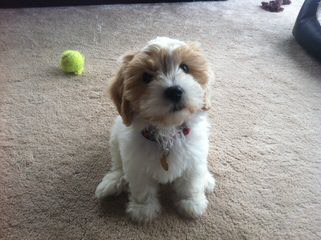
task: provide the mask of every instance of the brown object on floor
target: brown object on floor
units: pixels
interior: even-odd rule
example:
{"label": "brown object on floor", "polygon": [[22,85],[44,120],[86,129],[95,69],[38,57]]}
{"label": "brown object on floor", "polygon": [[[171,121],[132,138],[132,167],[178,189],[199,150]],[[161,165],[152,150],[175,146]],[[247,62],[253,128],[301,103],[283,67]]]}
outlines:
{"label": "brown object on floor", "polygon": [[[160,240],[273,239],[295,239],[313,240],[321,238],[321,128],[321,68],[319,63],[307,55],[291,36],[291,30],[302,3],[295,0],[285,14],[273,16],[257,9],[257,0],[222,1],[177,4],[92,6],[63,8],[19,9],[0,10],[0,240],[76,240],[116,239],[135,240],[142,239]],[[116,113],[115,105],[103,96],[110,79],[116,70],[118,57],[128,51],[134,51],[145,46],[146,42],[159,35],[201,42],[216,77],[211,86],[212,107],[208,112],[211,125],[209,156],[209,169],[215,175],[217,183],[215,193],[208,196],[209,204],[204,216],[194,221],[182,218],[178,215],[172,199],[174,195],[167,187],[161,188],[162,214],[151,224],[140,226],[131,223],[126,214],[127,194],[97,202],[94,195],[95,188],[110,167],[109,135]],[[84,75],[75,77],[64,74],[59,67],[60,54],[66,49],[78,49],[86,56],[86,71]],[[246,6],[246,11],[239,12]]]}
{"label": "brown object on floor", "polygon": [[276,1],[262,2],[261,5],[262,3],[261,7],[262,9],[272,12],[280,12],[284,10],[285,9],[280,6],[283,5],[287,5],[291,4],[291,1],[289,0],[274,0]]}

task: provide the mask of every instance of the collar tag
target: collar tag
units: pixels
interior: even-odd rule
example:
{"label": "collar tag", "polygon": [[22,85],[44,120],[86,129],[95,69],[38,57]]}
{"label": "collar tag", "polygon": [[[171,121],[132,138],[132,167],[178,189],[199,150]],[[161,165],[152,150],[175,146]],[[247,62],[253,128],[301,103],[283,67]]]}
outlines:
{"label": "collar tag", "polygon": [[183,138],[191,133],[191,128],[187,127],[185,123],[178,127],[177,132],[172,135],[168,137],[160,136],[158,131],[156,127],[152,126],[150,126],[146,128],[141,131],[142,136],[148,140],[156,143],[162,149],[163,153],[160,160],[160,163],[162,167],[165,171],[168,171],[168,167],[169,169],[167,158],[170,153],[170,151],[174,144],[174,141],[178,138]]}

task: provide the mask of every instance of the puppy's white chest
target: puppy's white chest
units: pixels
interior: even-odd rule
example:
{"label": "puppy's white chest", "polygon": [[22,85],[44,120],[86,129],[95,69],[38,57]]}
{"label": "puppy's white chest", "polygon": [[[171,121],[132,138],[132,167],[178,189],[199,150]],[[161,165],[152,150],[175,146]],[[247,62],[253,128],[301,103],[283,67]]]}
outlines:
{"label": "puppy's white chest", "polygon": [[[180,147],[181,148],[185,148],[186,147],[184,142],[190,133],[190,129],[185,123],[177,128],[175,128],[171,131],[170,131],[165,134],[163,133],[159,133],[159,132],[156,128],[151,126],[147,128],[146,128],[141,132],[143,137],[147,140],[148,140],[155,143],[158,147],[161,152],[160,161],[161,167],[166,171],[168,171],[169,167],[169,165],[168,161],[175,145],[176,149]],[[181,150],[184,152],[184,149]],[[179,151],[179,148],[178,150],[175,151]]]}
{"label": "puppy's white chest", "polygon": [[[202,152],[207,153],[207,144],[206,137],[203,139],[198,139],[196,134],[195,136],[192,132],[184,137],[175,139],[171,148],[167,152],[165,151],[155,143],[147,142],[145,140],[146,148],[144,149],[153,149],[151,155],[145,157],[148,159],[145,164],[147,173],[160,183],[166,183],[171,182],[182,175],[186,170],[191,169],[197,164],[197,161],[202,161],[198,155],[204,155],[198,153]],[[168,167],[167,171],[162,165],[161,161],[165,154],[166,158],[166,162]],[[199,148],[197,141],[204,142],[203,147]],[[206,157],[204,159],[206,162]]]}
{"label": "puppy's white chest", "polygon": [[[189,153],[188,148],[186,142],[186,138],[185,141],[178,140],[173,144],[172,148],[167,151],[162,150],[158,146],[158,151],[156,151],[154,156],[150,160],[150,167],[146,169],[150,175],[160,183],[166,183],[174,181],[176,178],[180,177],[185,170],[193,165],[193,159]],[[167,161],[165,163],[161,161]]]}
{"label": "puppy's white chest", "polygon": [[[189,124],[190,128],[190,132],[182,137],[175,137],[167,152],[156,142],[144,137],[141,130],[126,127],[122,123],[118,122],[119,126],[119,131],[117,134],[124,171],[126,173],[133,172],[138,175],[147,175],[161,183],[166,183],[171,182],[182,175],[187,170],[195,168],[196,165],[207,164],[208,142],[208,131],[206,119],[199,118],[197,122],[193,124]],[[165,154],[168,167],[168,171],[165,170],[161,163],[161,159]]]}

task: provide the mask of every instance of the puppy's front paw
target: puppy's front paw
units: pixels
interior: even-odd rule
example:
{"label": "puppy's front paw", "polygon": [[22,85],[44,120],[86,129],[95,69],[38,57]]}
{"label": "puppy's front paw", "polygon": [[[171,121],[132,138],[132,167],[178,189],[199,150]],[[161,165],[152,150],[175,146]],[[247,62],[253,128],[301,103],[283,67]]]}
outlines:
{"label": "puppy's front paw", "polygon": [[151,222],[154,218],[158,216],[161,210],[160,204],[159,204],[158,200],[153,200],[143,203],[138,203],[134,201],[130,201],[127,207],[127,212],[132,220],[139,223],[144,223]]}
{"label": "puppy's front paw", "polygon": [[215,180],[214,178],[210,173],[207,178],[207,181],[205,185],[205,193],[207,193],[208,194],[213,192],[215,187]]}
{"label": "puppy's front paw", "polygon": [[205,197],[195,197],[188,199],[181,199],[177,204],[179,213],[187,217],[196,218],[202,215],[205,211],[207,207],[208,203],[207,199]]}
{"label": "puppy's front paw", "polygon": [[126,182],[123,176],[123,175],[122,171],[114,171],[105,175],[101,182],[98,185],[95,192],[96,197],[100,199],[109,196],[114,195],[118,195],[123,191],[126,189]]}

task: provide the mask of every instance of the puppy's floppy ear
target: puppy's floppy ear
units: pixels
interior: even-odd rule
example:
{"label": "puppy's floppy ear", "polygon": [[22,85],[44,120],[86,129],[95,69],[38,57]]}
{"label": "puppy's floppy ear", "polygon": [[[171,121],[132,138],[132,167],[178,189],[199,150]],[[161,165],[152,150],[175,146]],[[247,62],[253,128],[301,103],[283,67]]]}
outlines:
{"label": "puppy's floppy ear", "polygon": [[113,101],[117,108],[118,112],[122,118],[125,125],[129,126],[132,122],[133,121],[134,113],[130,105],[130,102],[126,99],[125,95],[124,72],[126,65],[133,59],[134,55],[135,54],[128,54],[123,57],[122,58],[122,64],[120,68],[113,79],[109,88],[109,92]]}
{"label": "puppy's floppy ear", "polygon": [[204,51],[202,49],[201,43],[197,41],[190,41],[186,42],[187,46],[195,51],[202,51],[200,52]]}
{"label": "puppy's floppy ear", "polygon": [[[202,86],[204,90],[204,104],[202,108],[203,111],[208,111],[211,107],[212,106],[211,102],[210,83],[210,82],[214,80],[214,75],[210,68],[210,67],[206,61],[205,63],[202,70],[204,73],[205,71],[206,81],[203,82]],[[204,52],[201,46],[201,43],[199,42],[189,42],[187,43],[189,47],[189,48],[193,50],[195,52],[203,56],[204,56]]]}
{"label": "puppy's floppy ear", "polygon": [[208,111],[211,107],[212,106],[211,101],[211,96],[210,92],[209,87],[207,84],[204,89],[205,90],[204,95],[204,104],[202,108],[203,111]]}
{"label": "puppy's floppy ear", "polygon": [[207,73],[209,81],[203,86],[204,90],[204,104],[202,108],[203,111],[208,111],[212,107],[211,100],[211,92],[210,87],[211,89],[210,83],[213,81],[215,81],[215,75],[209,65],[208,68]]}

